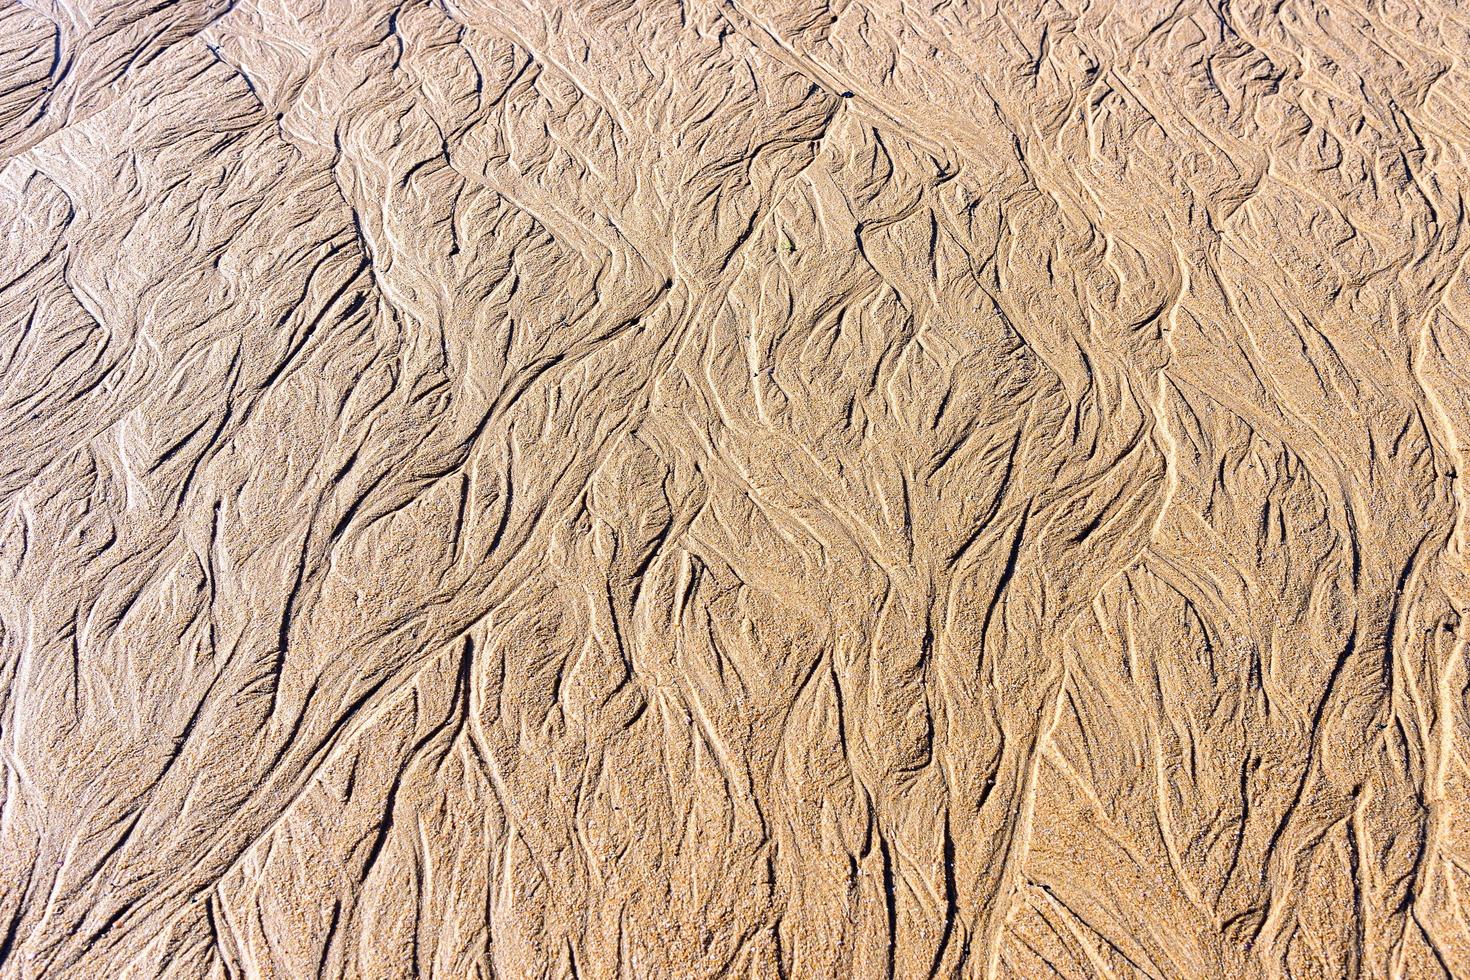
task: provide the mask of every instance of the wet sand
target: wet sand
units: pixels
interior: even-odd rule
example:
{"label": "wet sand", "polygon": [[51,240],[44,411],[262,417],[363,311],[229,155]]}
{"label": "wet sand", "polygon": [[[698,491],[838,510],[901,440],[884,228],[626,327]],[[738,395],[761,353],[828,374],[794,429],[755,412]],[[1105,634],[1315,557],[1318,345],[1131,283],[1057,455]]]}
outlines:
{"label": "wet sand", "polygon": [[0,978],[1445,978],[1470,975],[1466,434],[1470,432],[1470,15],[1445,2],[674,0],[24,1],[0,8]]}

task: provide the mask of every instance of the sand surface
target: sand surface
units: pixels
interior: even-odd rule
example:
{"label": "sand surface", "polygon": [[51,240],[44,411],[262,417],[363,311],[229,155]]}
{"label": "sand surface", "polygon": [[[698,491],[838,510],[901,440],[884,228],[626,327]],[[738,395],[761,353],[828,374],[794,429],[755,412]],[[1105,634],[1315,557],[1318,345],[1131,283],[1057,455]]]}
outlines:
{"label": "sand surface", "polygon": [[1470,977],[1470,682],[1466,668],[1470,478],[1470,10],[1439,0],[235,0],[2,0],[0,31],[0,978],[1233,978]]}

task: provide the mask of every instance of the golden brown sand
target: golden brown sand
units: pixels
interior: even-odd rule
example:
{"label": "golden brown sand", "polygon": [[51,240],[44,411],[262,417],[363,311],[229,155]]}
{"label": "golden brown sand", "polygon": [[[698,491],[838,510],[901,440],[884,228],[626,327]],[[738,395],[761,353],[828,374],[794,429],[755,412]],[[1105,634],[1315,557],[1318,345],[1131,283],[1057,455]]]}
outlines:
{"label": "golden brown sand", "polygon": [[1467,436],[1470,432],[1470,12],[1442,0],[236,0],[2,0],[0,38],[0,976],[7,978],[1441,978],[1470,976]]}

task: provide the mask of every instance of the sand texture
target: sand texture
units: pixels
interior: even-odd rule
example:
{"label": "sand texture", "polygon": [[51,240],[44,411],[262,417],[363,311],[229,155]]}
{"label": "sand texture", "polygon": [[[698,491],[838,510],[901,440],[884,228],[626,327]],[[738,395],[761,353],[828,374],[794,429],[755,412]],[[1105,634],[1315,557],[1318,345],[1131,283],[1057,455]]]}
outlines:
{"label": "sand texture", "polygon": [[1470,978],[1470,261],[1470,8],[1425,0],[0,0],[0,979],[771,978]]}

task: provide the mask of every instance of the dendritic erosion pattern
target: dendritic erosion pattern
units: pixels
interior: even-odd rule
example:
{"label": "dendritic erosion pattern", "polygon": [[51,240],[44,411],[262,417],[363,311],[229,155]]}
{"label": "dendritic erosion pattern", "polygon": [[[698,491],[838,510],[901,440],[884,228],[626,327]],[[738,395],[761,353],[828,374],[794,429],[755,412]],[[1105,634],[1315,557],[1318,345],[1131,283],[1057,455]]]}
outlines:
{"label": "dendritic erosion pattern", "polygon": [[1439,0],[434,0],[6,0],[0,11],[0,970],[4,978],[1302,978],[1470,976],[1470,704],[1465,663],[1470,409],[1470,12]]}

